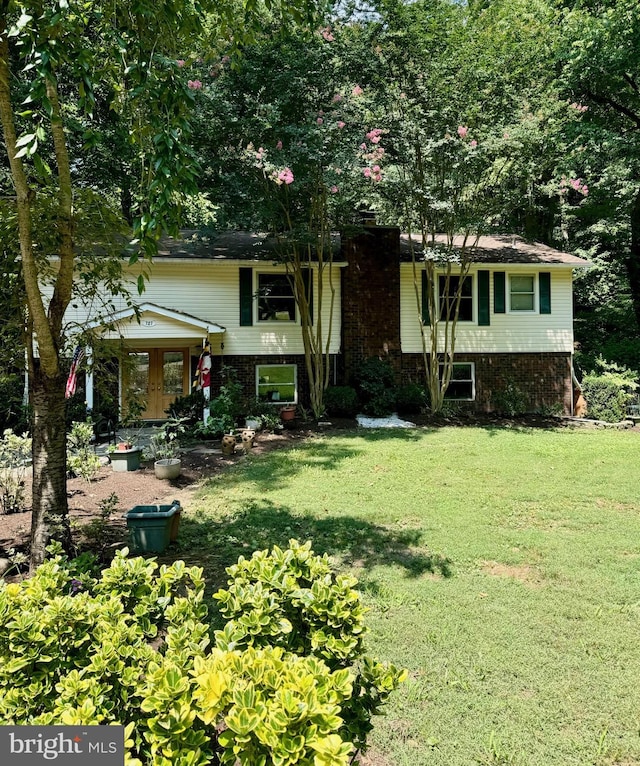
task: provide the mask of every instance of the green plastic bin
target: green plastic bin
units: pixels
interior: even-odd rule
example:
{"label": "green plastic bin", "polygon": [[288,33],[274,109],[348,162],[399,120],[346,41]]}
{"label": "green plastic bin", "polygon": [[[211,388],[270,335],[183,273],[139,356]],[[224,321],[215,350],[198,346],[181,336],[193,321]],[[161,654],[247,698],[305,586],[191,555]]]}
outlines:
{"label": "green plastic bin", "polygon": [[169,505],[141,505],[135,506],[125,514],[132,550],[138,552],[163,552],[167,547],[177,536],[177,527],[180,519],[181,507],[178,500]]}

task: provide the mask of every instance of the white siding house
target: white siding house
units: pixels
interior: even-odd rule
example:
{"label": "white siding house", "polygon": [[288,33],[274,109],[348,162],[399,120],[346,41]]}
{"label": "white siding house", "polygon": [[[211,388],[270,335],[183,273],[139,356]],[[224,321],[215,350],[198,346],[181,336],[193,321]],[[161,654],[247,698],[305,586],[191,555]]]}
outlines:
{"label": "white siding house", "polygon": [[[230,232],[209,239],[188,231],[182,240],[164,240],[151,266],[145,292],[137,298],[138,313],[115,297],[108,317],[99,305],[75,305],[67,314],[69,328],[89,326],[101,331],[104,339],[116,345],[124,345],[133,363],[129,381],[120,380],[120,405],[127,387],[133,387],[147,403],[146,418],[162,418],[171,399],[188,393],[205,338],[210,341],[213,392],[223,367],[232,367],[248,394],[280,402],[305,403],[308,389],[300,319],[283,263],[279,262],[270,239],[257,234]],[[450,397],[474,409],[491,410],[502,387],[513,384],[521,388],[531,408],[554,406],[571,412],[573,336],[572,277],[574,269],[589,265],[581,259],[539,244],[529,244],[515,237],[482,237],[472,250],[456,340],[457,384],[452,384]],[[320,285],[317,262],[304,272],[315,328],[321,328],[332,362],[332,383],[350,383],[362,361],[372,356],[386,357],[394,367],[399,382],[419,382],[424,379],[421,330],[431,331],[425,308],[425,262],[420,254],[413,263],[407,238],[395,228],[373,226],[334,245],[334,263],[324,270]],[[135,298],[139,266],[130,269],[132,294]],[[92,380],[88,375],[86,395],[89,406],[93,405]],[[436,293],[434,306],[444,299]]]}

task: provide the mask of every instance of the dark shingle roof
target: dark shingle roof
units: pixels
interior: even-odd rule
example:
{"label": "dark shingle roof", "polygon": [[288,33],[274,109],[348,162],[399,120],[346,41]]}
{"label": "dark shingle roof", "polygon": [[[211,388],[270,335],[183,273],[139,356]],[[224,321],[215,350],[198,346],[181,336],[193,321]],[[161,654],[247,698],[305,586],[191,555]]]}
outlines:
{"label": "dark shingle roof", "polygon": [[[159,243],[157,254],[154,258],[172,258],[191,259],[277,261],[279,255],[278,251],[281,246],[275,238],[266,234],[240,231],[232,231],[209,234],[192,230],[184,230],[180,239],[169,237],[163,237]],[[339,255],[339,237],[333,239],[334,247],[334,256]]]}
{"label": "dark shingle roof", "polygon": [[[208,234],[194,230],[184,230],[181,238],[164,237],[160,241],[156,258],[223,260],[278,261],[278,241],[267,234],[239,231],[232,231]],[[529,243],[520,237],[507,235],[481,236],[476,245],[473,238],[468,238],[467,245],[471,251],[470,260],[475,263],[498,264],[556,264],[577,267],[590,266],[589,262],[582,258],[539,243]],[[400,237],[400,259],[408,262],[411,258],[410,236],[403,233]],[[334,258],[340,258],[340,236],[336,233],[332,239],[334,246]],[[418,259],[422,260],[419,238],[415,234],[412,238]],[[463,246],[463,237],[455,237],[453,245],[455,250]],[[445,235],[436,235],[436,245],[446,245]],[[370,227],[371,234],[375,231],[375,227]]]}
{"label": "dark shingle roof", "polygon": [[[502,235],[481,236],[476,243],[473,237],[468,238],[467,243],[470,253],[469,258],[473,263],[514,264],[560,264],[578,267],[586,267],[590,265],[587,260],[540,243],[529,243],[519,236]],[[401,238],[401,260],[411,260],[411,247],[409,235],[403,234]],[[460,248],[464,245],[463,237],[455,237],[453,243],[454,250]],[[436,245],[446,245],[446,237],[442,235],[436,235]],[[412,238],[418,256],[420,241],[414,234]]]}

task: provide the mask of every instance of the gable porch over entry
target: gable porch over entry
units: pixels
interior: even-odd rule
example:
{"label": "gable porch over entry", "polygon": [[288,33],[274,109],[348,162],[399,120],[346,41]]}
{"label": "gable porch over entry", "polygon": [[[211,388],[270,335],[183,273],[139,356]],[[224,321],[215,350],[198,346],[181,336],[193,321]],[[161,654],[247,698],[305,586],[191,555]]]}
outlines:
{"label": "gable porch over entry", "polygon": [[[126,397],[128,388],[145,406],[141,418],[152,420],[166,419],[165,411],[177,397],[188,394],[191,390],[192,360],[200,355],[204,339],[208,338],[213,356],[222,354],[225,328],[218,324],[186,313],[151,303],[144,303],[135,309],[130,307],[92,325],[97,329],[102,329],[102,336],[104,340],[119,344],[127,350],[131,364],[120,365],[118,389],[120,413],[126,405]],[[87,410],[94,410],[94,380],[92,372],[87,372],[86,383]]]}

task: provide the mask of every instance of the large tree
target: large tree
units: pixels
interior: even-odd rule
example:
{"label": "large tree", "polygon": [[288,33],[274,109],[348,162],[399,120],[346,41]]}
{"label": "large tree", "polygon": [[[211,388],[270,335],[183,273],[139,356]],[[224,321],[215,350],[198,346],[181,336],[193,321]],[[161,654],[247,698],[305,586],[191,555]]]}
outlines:
{"label": "large tree", "polygon": [[[333,255],[335,244],[332,234],[353,221],[353,215],[367,191],[381,177],[374,156],[382,155],[379,135],[371,133],[370,106],[347,65],[350,49],[340,30],[327,25],[316,30],[312,36],[277,35],[271,26],[251,45],[244,49],[242,59],[233,68],[225,58],[203,71],[203,95],[199,108],[198,148],[208,169],[200,188],[209,193],[211,199],[224,199],[219,218],[230,225],[253,227],[271,233],[278,245],[275,253],[290,277],[299,314],[312,411],[317,418],[324,413],[324,392],[330,381],[329,352],[332,334],[336,287],[333,281]],[[308,283],[311,274],[316,275],[312,301]]]}
{"label": "large tree", "polygon": [[[577,282],[580,318],[578,334],[591,358],[603,353],[608,358],[640,369],[640,48],[640,8],[634,0],[586,3],[567,2],[560,14],[562,37],[556,53],[558,68],[557,88],[567,113],[563,134],[568,149],[558,163],[558,175],[565,175],[568,182],[566,197],[566,229],[569,245],[591,259],[595,266]],[[570,183],[578,180],[581,188],[588,187],[588,194],[576,192]]]}
{"label": "large tree", "polygon": [[[86,3],[75,0],[1,0],[0,5],[0,115],[15,206],[25,298],[27,350],[33,418],[33,505],[31,547],[31,567],[43,561],[48,540],[54,535],[70,548],[66,484],[64,371],[65,313],[74,293],[74,282],[78,273],[78,209],[99,217],[114,209],[113,195],[133,224],[134,239],[141,255],[152,256],[156,239],[163,230],[175,231],[178,221],[175,194],[193,190],[197,169],[189,143],[191,110],[196,89],[182,75],[183,60],[203,54],[203,30],[232,51],[249,36],[261,6],[253,1],[205,4],[180,0]],[[101,183],[88,184],[85,170],[100,151],[127,158],[127,187],[114,180],[111,199]],[[283,16],[301,18],[306,2],[282,2]],[[114,122],[121,145],[110,144],[105,122]],[[103,192],[88,198],[79,192],[89,184]],[[50,270],[48,257],[54,257],[54,269]],[[42,292],[47,279],[51,289]]]}

